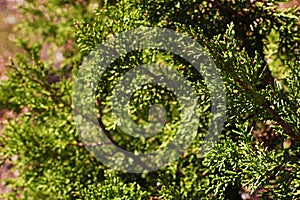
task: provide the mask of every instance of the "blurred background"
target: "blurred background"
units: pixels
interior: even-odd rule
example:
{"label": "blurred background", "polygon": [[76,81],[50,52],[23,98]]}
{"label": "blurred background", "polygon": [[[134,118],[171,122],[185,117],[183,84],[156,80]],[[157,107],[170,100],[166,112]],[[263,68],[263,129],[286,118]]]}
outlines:
{"label": "blurred background", "polygon": [[[18,12],[18,7],[24,3],[24,0],[0,0],[0,59],[0,83],[8,78],[3,74],[6,69],[6,64],[10,57],[14,57],[16,53],[20,52],[14,42],[16,35],[16,31],[13,31],[15,27],[21,19],[21,15],[19,11]],[[6,193],[10,191],[10,189],[5,187],[1,181],[2,179],[11,178],[17,176],[18,171],[10,172],[11,165],[9,162],[5,162],[4,165],[0,166],[0,193]],[[15,117],[15,115],[13,112],[6,110],[0,110],[0,122],[2,122],[8,119]],[[0,133],[2,128],[2,123],[0,123]],[[0,96],[1,99],[1,93]]]}
{"label": "blurred background", "polygon": [[8,61],[8,57],[13,57],[18,50],[17,46],[13,42],[16,36],[14,31],[13,30],[20,20],[20,13],[18,12],[18,8],[23,2],[24,4],[24,0],[0,0],[0,53],[1,51],[0,58],[0,80],[7,79],[4,75],[5,65]]}

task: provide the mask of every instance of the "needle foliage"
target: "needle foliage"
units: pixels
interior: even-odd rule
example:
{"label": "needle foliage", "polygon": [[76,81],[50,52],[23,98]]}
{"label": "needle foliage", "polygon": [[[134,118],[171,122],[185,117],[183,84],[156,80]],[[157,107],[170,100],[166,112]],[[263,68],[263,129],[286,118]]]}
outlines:
{"label": "needle foliage", "polygon": [[[20,115],[5,125],[0,142],[3,147],[0,160],[11,159],[15,154],[19,158],[13,162],[15,170],[19,171],[18,178],[6,181],[8,187],[13,187],[13,192],[5,197],[11,199],[211,199],[238,199],[254,197],[264,199],[300,199],[300,193],[300,28],[299,21],[300,11],[296,8],[280,9],[276,0],[238,1],[226,0],[214,1],[186,0],[127,0],[98,2],[86,0],[68,1],[53,0],[47,3],[27,0],[22,8],[25,18],[19,29],[24,36],[17,41],[25,52],[9,62],[8,81],[0,83],[1,99],[1,107],[13,110]],[[178,112],[180,106],[174,95],[165,88],[153,85],[149,85],[147,90],[138,90],[131,98],[130,113],[134,122],[144,125],[148,123],[148,108],[154,104],[163,104],[167,111],[167,120],[163,131],[151,138],[134,138],[119,130],[112,112],[111,98],[113,89],[122,75],[137,65],[153,63],[163,63],[175,69],[188,80],[198,98],[199,126],[197,135],[190,146],[176,161],[157,171],[139,174],[132,174],[111,170],[97,160],[86,149],[80,138],[73,121],[71,96],[77,71],[86,58],[99,44],[121,32],[138,28],[143,26],[168,28],[189,36],[202,45],[215,62],[224,82],[227,101],[226,120],[220,138],[203,158],[198,153],[210,123],[210,105],[209,92],[201,75],[184,59],[169,52],[150,49],[136,51],[123,55],[112,64],[104,74],[97,87],[96,100],[98,119],[109,138],[122,148],[132,151],[150,151],[164,146],[176,133],[180,119]]]}

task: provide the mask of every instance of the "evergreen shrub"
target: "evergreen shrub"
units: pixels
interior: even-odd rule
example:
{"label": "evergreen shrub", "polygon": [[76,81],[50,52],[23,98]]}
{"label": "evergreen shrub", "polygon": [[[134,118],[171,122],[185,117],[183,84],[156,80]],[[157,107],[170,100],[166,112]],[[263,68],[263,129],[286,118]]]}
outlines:
{"label": "evergreen shrub", "polygon": [[[86,0],[71,1],[67,0],[45,2],[28,0],[22,8],[25,19],[18,29],[25,35],[17,41],[25,53],[10,61],[8,73],[9,80],[0,84],[2,106],[20,113],[19,117],[5,125],[0,141],[2,146],[1,160],[9,159],[18,154],[13,170],[19,170],[19,178],[7,181],[7,185],[14,191],[5,198],[36,199],[241,199],[249,196],[265,199],[300,199],[300,193],[300,58],[300,12],[298,8],[280,9],[276,0],[238,1],[227,0],[213,1],[187,0],[127,0],[98,2]],[[74,125],[72,111],[72,92],[77,72],[88,55],[101,43],[119,33],[141,27],[142,26],[168,28],[189,36],[201,44],[213,59],[222,77],[225,87],[227,101],[226,120],[218,141],[204,157],[199,156],[198,152],[202,144],[209,125],[210,105],[209,93],[204,80],[184,59],[169,52],[150,49],[136,51],[123,55],[112,64],[104,74],[97,87],[96,99],[98,103],[98,119],[109,138],[122,148],[132,151],[150,151],[162,146],[172,138],[176,131],[180,118],[176,112],[180,106],[174,96],[164,88],[153,85],[149,86],[151,90],[139,90],[131,98],[130,111],[133,119],[138,123],[147,124],[149,107],[155,103],[163,103],[167,110],[167,121],[164,133],[150,138],[134,138],[127,135],[117,128],[112,112],[111,97],[114,87],[122,75],[135,66],[152,63],[165,63],[184,75],[194,89],[199,101],[197,110],[201,113],[198,133],[190,146],[176,161],[157,171],[137,174],[133,174],[112,170],[95,159],[85,147]],[[64,58],[59,62],[54,57],[58,54]],[[22,108],[28,108],[28,112],[22,113]],[[42,55],[47,50],[47,57]]]}

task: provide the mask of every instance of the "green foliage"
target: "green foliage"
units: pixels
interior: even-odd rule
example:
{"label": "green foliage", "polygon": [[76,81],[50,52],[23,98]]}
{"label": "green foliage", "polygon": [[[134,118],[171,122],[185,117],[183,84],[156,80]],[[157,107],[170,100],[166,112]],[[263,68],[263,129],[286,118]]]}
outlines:
{"label": "green foliage", "polygon": [[[18,154],[18,158],[14,163],[14,169],[18,169],[20,174],[17,179],[7,181],[15,191],[7,197],[13,200],[17,194],[20,199],[241,199],[240,193],[244,187],[253,196],[260,192],[263,199],[298,199],[300,195],[300,159],[300,61],[299,10],[295,9],[281,10],[277,8],[277,1],[210,1],[184,0],[179,2],[172,0],[122,0],[118,2],[99,3],[96,10],[94,1],[56,1],[46,3],[38,1],[27,1],[22,9],[26,18],[19,29],[25,36],[17,41],[26,52],[10,62],[9,80],[0,85],[2,104],[20,114],[18,118],[9,122],[5,127],[0,143],[6,147],[1,154],[3,160]],[[123,148],[132,151],[149,151],[165,145],[175,135],[180,119],[178,112],[179,104],[175,96],[164,88],[150,85],[151,90],[139,90],[131,97],[130,114],[138,124],[145,124],[149,122],[147,110],[154,103],[163,103],[167,111],[167,122],[162,132],[151,138],[134,138],[127,135],[117,128],[116,121],[112,115],[111,95],[115,85],[127,71],[139,65],[153,63],[163,63],[173,68],[186,77],[199,99],[199,105],[197,109],[201,115],[199,119],[198,135],[184,154],[173,163],[158,171],[140,174],[130,174],[119,172],[113,172],[97,161],[85,148],[74,125],[71,100],[74,78],[79,67],[91,51],[100,43],[120,32],[137,28],[141,26],[165,27],[176,30],[193,38],[203,46],[213,59],[224,81],[227,98],[227,119],[219,141],[203,159],[198,153],[209,125],[210,109],[209,92],[201,75],[186,60],[166,51],[148,49],[132,52],[122,56],[112,63],[99,81],[96,97],[98,104],[99,121],[105,129],[110,139]],[[257,133],[266,134],[267,131],[260,127],[271,121],[269,138],[264,140]],[[64,59],[58,63],[55,57],[57,52],[61,53]],[[28,112],[21,113],[23,108],[28,108]],[[277,67],[284,69],[284,74]]]}
{"label": "green foliage", "polygon": [[212,192],[219,199],[234,199],[234,194],[229,198],[230,192],[228,186],[240,188],[242,186],[247,188],[251,191],[254,191],[258,188],[263,187],[267,189],[267,192],[263,193],[263,197],[268,198],[269,195],[277,198],[292,199],[297,196],[297,189],[299,182],[299,177],[297,174],[298,168],[297,157],[294,153],[298,152],[299,148],[279,150],[269,150],[261,144],[252,145],[252,141],[251,130],[249,130],[248,125],[238,125],[238,131],[233,131],[240,136],[238,141],[234,141],[231,139],[227,139],[216,145],[215,147],[204,160],[204,164],[207,168],[204,175],[209,177],[212,186],[208,188],[203,188],[206,193]]}
{"label": "green foliage", "polygon": [[77,193],[79,194],[75,194],[75,198],[78,199],[86,199],[90,200],[105,199],[119,200],[126,199],[135,199],[139,200],[146,199],[149,197],[149,193],[140,189],[142,187],[135,183],[129,183],[127,184],[121,181],[119,177],[117,177],[112,174],[106,174],[105,178],[107,179],[100,184],[94,185],[90,185],[88,188],[84,188]]}

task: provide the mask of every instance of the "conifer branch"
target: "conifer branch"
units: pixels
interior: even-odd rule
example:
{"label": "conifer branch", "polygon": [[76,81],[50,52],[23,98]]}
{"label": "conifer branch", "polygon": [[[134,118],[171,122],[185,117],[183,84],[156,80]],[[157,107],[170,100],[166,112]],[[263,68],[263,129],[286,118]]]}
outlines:
{"label": "conifer branch", "polygon": [[[275,121],[281,126],[286,133],[298,143],[300,144],[300,135],[296,134],[293,130],[291,126],[284,120],[282,118],[279,113],[278,113],[273,109],[271,107],[264,99],[261,95],[255,94],[255,96],[257,96],[259,104],[271,115],[273,116]],[[247,86],[242,80],[237,77],[233,77],[239,84],[244,90],[245,92],[249,93],[250,91],[250,90]]]}

